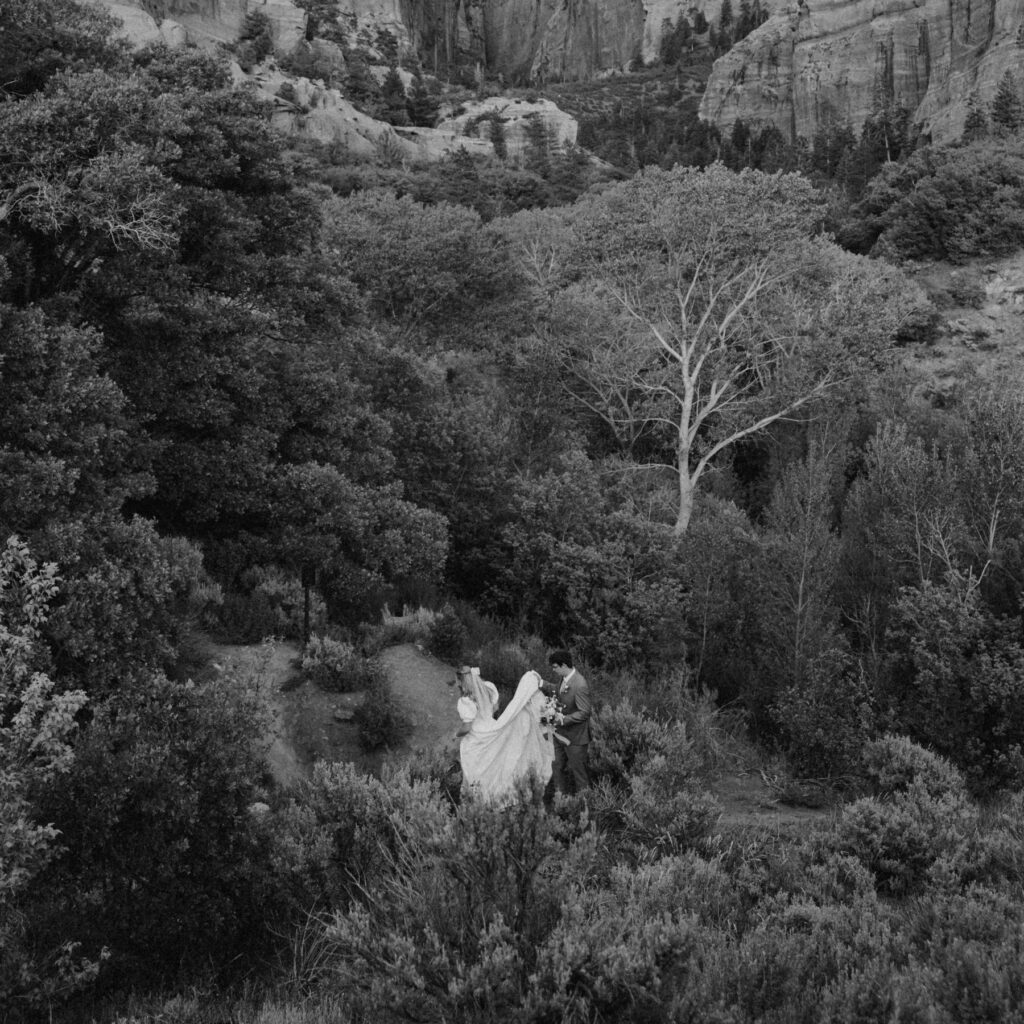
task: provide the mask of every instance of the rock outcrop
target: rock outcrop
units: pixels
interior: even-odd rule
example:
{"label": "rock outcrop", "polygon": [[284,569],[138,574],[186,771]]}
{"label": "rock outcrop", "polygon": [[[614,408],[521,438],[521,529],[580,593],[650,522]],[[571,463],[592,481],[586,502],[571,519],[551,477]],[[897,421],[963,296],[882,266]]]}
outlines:
{"label": "rock outcrop", "polygon": [[304,78],[295,79],[272,68],[260,68],[252,78],[237,69],[238,81],[251,81],[262,97],[273,102],[272,124],[284,134],[302,135],[327,144],[339,144],[354,158],[391,163],[430,163],[461,148],[475,156],[494,156],[493,147],[488,139],[468,136],[454,128],[394,127],[363,114],[344,98],[340,92]]}
{"label": "rock outcrop", "polygon": [[551,102],[543,99],[532,101],[502,97],[493,97],[483,100],[464,104],[461,113],[441,120],[436,128],[473,141],[480,137],[490,141],[493,121],[500,120],[508,159],[519,162],[526,156],[529,146],[529,128],[532,120],[539,119],[545,129],[548,138],[554,145],[575,144],[578,131],[578,122]]}
{"label": "rock outcrop", "polygon": [[1020,0],[799,0],[795,6],[772,17],[716,62],[699,112],[702,118],[728,129],[738,119],[753,125],[775,124],[786,136],[811,138],[821,125],[846,122],[857,132],[879,101],[905,106],[915,122],[936,141],[955,139],[962,130],[968,100],[973,94],[983,105],[990,102],[1004,71],[1020,69],[1024,55],[1017,43],[1024,15]]}
{"label": "rock outcrop", "polygon": [[131,4],[104,0],[102,5],[119,20],[120,24],[117,35],[127,39],[134,45],[141,46],[149,44],[164,43],[173,48],[185,45],[187,38],[184,26],[170,18],[163,18],[159,23],[149,12]]}
{"label": "rock outcrop", "polygon": [[122,20],[124,34],[134,43],[141,45],[162,39],[173,44],[183,42],[204,46],[237,41],[248,13],[262,13],[269,22],[275,48],[279,52],[290,52],[305,36],[306,12],[288,0],[135,0],[131,2],[115,2],[111,0],[92,0]]}

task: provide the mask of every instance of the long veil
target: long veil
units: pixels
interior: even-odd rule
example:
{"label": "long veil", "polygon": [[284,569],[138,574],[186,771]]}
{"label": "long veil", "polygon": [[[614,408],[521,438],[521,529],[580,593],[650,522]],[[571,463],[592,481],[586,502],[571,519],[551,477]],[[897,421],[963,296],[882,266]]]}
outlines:
{"label": "long veil", "polygon": [[519,778],[533,771],[544,784],[550,779],[553,759],[552,740],[540,723],[540,712],[543,701],[540,675],[532,670],[522,676],[511,700],[498,717],[493,717],[497,692],[493,685],[480,678],[479,669],[473,668],[469,672],[470,687],[478,711],[469,731],[460,744],[460,758],[466,785],[487,798],[503,798],[511,795]]}

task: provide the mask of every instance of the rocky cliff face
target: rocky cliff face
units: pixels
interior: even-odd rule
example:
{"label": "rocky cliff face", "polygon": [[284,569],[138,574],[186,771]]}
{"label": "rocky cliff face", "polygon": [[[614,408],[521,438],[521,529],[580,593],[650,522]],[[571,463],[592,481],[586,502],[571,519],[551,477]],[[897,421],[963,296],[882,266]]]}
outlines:
{"label": "rocky cliff face", "polygon": [[108,9],[123,22],[125,35],[136,43],[162,40],[172,45],[186,42],[201,45],[233,42],[238,39],[247,13],[263,13],[268,19],[276,48],[283,52],[290,51],[305,35],[306,13],[289,0],[121,0],[92,0],[97,4]]}
{"label": "rocky cliff face", "polygon": [[728,129],[738,118],[749,124],[775,124],[789,137],[811,138],[824,123],[845,122],[858,131],[879,99],[903,105],[936,142],[957,138],[962,130],[967,102],[973,93],[984,105],[991,101],[1003,72],[1024,65],[1024,51],[1016,44],[1024,17],[1022,0],[800,0],[787,11],[777,14],[716,62],[700,109],[701,117]]}
{"label": "rocky cliff face", "polygon": [[[400,52],[417,52],[429,67],[451,66],[457,56],[482,63],[491,73],[501,74],[509,84],[586,79],[605,71],[624,70],[634,61],[650,63],[659,58],[662,37],[684,16],[692,20],[698,10],[712,23],[718,19],[723,0],[339,0],[340,23],[352,43],[372,50],[379,31],[389,32],[398,42]],[[192,43],[229,42],[236,39],[247,12],[263,12],[270,20],[278,51],[288,51],[303,37],[306,14],[289,0],[92,0],[111,9],[131,25],[132,37],[180,31]]]}

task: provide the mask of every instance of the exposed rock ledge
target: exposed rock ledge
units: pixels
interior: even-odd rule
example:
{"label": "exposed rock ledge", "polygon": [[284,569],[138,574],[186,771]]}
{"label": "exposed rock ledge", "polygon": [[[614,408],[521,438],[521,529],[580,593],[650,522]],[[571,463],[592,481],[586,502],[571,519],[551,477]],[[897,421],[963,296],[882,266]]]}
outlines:
{"label": "exposed rock ledge", "polygon": [[267,16],[276,49],[281,52],[291,51],[305,35],[307,13],[289,0],[125,0],[91,0],[98,5],[108,9],[123,22],[122,34],[136,45],[162,41],[174,46],[189,43],[206,46],[238,40],[247,14],[257,12]]}
{"label": "exposed rock ledge", "polygon": [[[271,62],[246,75],[237,64],[232,67],[236,83],[251,82],[261,96],[275,104],[271,122],[283,133],[310,137],[327,144],[338,143],[356,158],[429,163],[462,148],[475,157],[495,155],[486,127],[481,134],[476,127],[481,115],[496,114],[504,121],[508,156],[515,161],[526,151],[527,127],[531,115],[539,116],[556,142],[575,143],[578,125],[572,117],[547,100],[531,101],[496,98],[466,104],[462,111],[433,128],[394,127],[360,112],[338,90],[325,87],[323,83],[285,75]],[[121,34],[138,46],[163,40],[174,47],[195,41],[209,45],[224,40],[226,22],[203,35],[191,20],[191,29],[168,17],[158,23],[152,14],[128,4],[98,0],[122,20]],[[164,0],[163,9],[181,18],[187,6],[198,19],[201,8],[224,17],[227,11],[244,12],[246,0]],[[290,3],[264,3],[257,6],[269,15],[282,15],[281,33],[291,24]]]}
{"label": "exposed rock ledge", "polygon": [[880,96],[904,105],[936,142],[957,138],[962,130],[968,98],[974,93],[983,104],[989,103],[1005,70],[1019,71],[1023,53],[1016,43],[1024,17],[1021,0],[800,0],[788,10],[775,15],[716,62],[699,112],[702,118],[728,129],[738,118],[749,124],[775,124],[788,137],[812,137],[820,125],[831,121],[846,122],[858,131]]}

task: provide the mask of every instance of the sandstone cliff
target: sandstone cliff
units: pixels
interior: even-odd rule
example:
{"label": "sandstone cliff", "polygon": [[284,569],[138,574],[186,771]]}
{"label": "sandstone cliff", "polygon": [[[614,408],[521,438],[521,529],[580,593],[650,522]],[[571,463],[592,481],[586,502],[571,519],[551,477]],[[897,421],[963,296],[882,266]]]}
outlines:
{"label": "sandstone cliff", "polygon": [[829,122],[848,122],[857,132],[879,99],[904,106],[935,142],[957,138],[962,129],[968,99],[973,93],[984,105],[990,102],[1005,70],[1020,70],[1024,54],[1017,41],[1024,15],[1022,0],[801,0],[787,11],[777,14],[716,62],[701,105],[700,116],[727,129],[739,118],[750,124],[775,124],[789,137],[812,138],[818,127]]}
{"label": "sandstone cliff", "polygon": [[185,42],[203,46],[233,42],[238,39],[247,13],[257,12],[267,16],[276,49],[284,53],[292,50],[305,35],[306,12],[288,0],[120,0],[92,0],[98,5],[106,8],[123,22],[123,33],[135,43],[163,41],[175,46]]}

